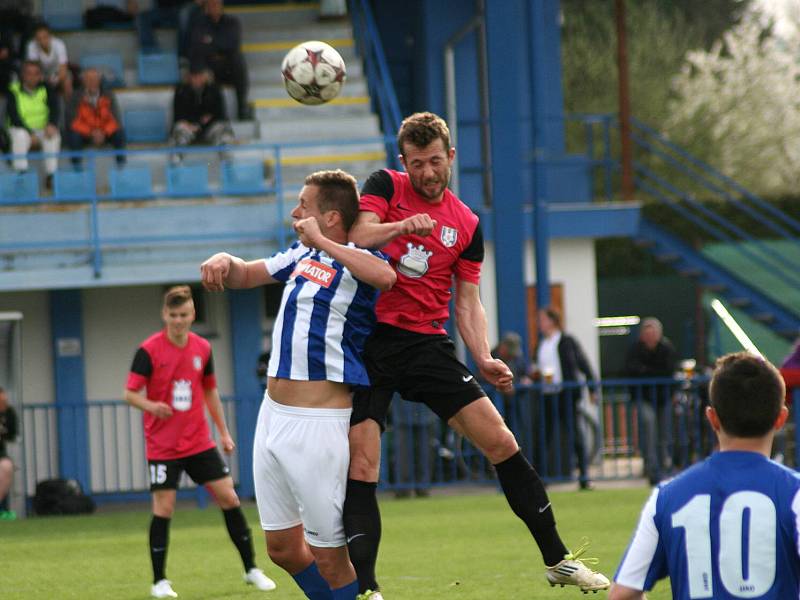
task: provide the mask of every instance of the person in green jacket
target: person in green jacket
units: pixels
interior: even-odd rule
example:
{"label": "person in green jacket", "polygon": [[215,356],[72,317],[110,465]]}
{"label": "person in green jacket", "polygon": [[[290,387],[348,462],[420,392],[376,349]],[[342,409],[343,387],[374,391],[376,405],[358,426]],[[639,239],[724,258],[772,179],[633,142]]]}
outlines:
{"label": "person in green jacket", "polygon": [[[8,93],[7,112],[12,153],[16,155],[13,161],[13,168],[18,171],[27,171],[29,162],[25,156],[30,149],[39,149],[46,153],[59,153],[61,145],[61,139],[58,127],[59,107],[56,94],[44,84],[41,66],[35,61],[24,61],[21,71],[21,82],[12,83],[9,87]],[[57,167],[57,156],[52,156],[44,159],[48,188],[53,175]]]}

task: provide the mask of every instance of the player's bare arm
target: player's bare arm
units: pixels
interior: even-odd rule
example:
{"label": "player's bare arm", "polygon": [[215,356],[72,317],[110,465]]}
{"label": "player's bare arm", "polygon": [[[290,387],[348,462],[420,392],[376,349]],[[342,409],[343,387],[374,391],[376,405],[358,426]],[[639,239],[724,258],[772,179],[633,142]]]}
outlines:
{"label": "player's bare arm", "polygon": [[365,248],[381,248],[397,237],[403,235],[414,234],[422,236],[427,236],[431,234],[437,223],[426,213],[415,214],[401,221],[382,223],[378,215],[370,211],[361,211],[355,223],[349,233],[349,240],[359,246]]}
{"label": "player's bare arm", "polygon": [[354,277],[382,291],[390,290],[396,280],[396,274],[393,268],[385,261],[371,254],[339,244],[323,235],[317,221],[313,216],[294,222],[294,228],[300,240],[305,246],[326,252],[330,256],[341,263],[350,270]]}
{"label": "player's bare arm", "polygon": [[222,405],[217,388],[204,390],[204,398],[210,415],[215,424],[220,435],[220,443],[223,450],[226,454],[231,454],[235,448],[235,445],[226,424]]}
{"label": "player's bare arm", "polygon": [[168,405],[162,402],[155,402],[146,398],[142,393],[126,389],[124,392],[124,399],[131,405],[141,410],[152,414],[160,419],[165,419],[171,417],[173,413],[172,408]]}
{"label": "player's bare arm", "polygon": [[486,314],[480,299],[478,285],[457,278],[455,308],[459,332],[470,351],[482,376],[490,383],[502,391],[507,392],[512,390],[513,384],[513,376],[511,371],[503,361],[492,357],[488,339]]}
{"label": "player's bare arm", "polygon": [[646,596],[643,591],[637,590],[615,583],[613,583],[608,595],[608,600],[646,600]]}
{"label": "player's bare arm", "polygon": [[266,270],[263,260],[247,261],[227,253],[222,252],[214,255],[201,264],[201,281],[204,288],[210,291],[223,291],[226,287],[232,289],[247,289],[267,284],[276,283]]}

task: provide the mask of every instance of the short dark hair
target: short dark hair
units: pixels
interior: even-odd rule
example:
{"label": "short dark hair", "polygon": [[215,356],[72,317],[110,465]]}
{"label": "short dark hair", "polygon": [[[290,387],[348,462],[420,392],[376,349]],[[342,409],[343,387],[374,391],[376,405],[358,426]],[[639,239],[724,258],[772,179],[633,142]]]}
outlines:
{"label": "short dark hair", "polygon": [[51,32],[51,28],[49,26],[46,22],[41,21],[36,24],[36,25],[34,29],[34,34],[41,30],[45,30],[49,33]]}
{"label": "short dark hair", "polygon": [[176,308],[181,306],[187,302],[193,301],[192,292],[190,286],[186,285],[180,285],[169,288],[164,295],[164,308]]}
{"label": "short dark hair", "polygon": [[545,306],[542,310],[547,316],[555,325],[560,331],[562,328],[562,316],[559,310],[552,306]]}
{"label": "short dark hair", "polygon": [[397,137],[397,142],[400,153],[405,156],[404,145],[409,143],[418,148],[425,148],[438,138],[442,140],[446,152],[450,149],[450,133],[446,121],[432,112],[419,112],[411,115],[402,121]]}
{"label": "short dark hair", "polygon": [[21,63],[20,70],[21,74],[26,66],[33,66],[37,68],[42,72],[43,68],[41,62],[37,60],[27,59]]}
{"label": "short dark hair", "polygon": [[319,187],[318,204],[321,214],[334,209],[340,213],[345,231],[349,231],[358,216],[359,208],[359,195],[356,179],[348,173],[339,169],[329,170],[318,171],[308,175],[304,181],[305,185],[313,185]]}
{"label": "short dark hair", "polygon": [[776,368],[764,358],[744,351],[723,356],[717,360],[710,385],[710,404],[716,411],[722,428],[730,435],[743,438],[752,438],[763,437],[772,429],[783,405],[785,392],[785,387],[782,377]]}

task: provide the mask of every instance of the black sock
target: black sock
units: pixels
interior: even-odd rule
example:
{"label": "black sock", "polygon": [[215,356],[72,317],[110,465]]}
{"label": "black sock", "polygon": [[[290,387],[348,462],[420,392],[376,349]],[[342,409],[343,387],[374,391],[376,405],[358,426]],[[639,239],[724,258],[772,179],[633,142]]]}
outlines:
{"label": "black sock", "polygon": [[512,510],[527,526],[539,547],[546,565],[551,567],[561,561],[568,552],[557,532],[553,511],[542,481],[534,469],[520,452],[495,466],[502,489]]}
{"label": "black sock", "polygon": [[250,531],[243,513],[240,507],[237,507],[222,511],[230,538],[236,547],[241,557],[246,572],[255,567],[253,544]]}
{"label": "black sock", "polygon": [[357,575],[360,594],[368,590],[378,591],[378,585],[376,580],[375,569],[381,534],[381,525],[380,514],[376,495],[377,483],[366,482],[348,479],[346,494],[343,510],[344,529],[347,537],[349,554]]}
{"label": "black sock", "polygon": [[168,536],[170,519],[153,515],[150,526],[149,538],[150,550],[153,573],[154,583],[166,578],[165,573],[165,569],[168,541]]}
{"label": "black sock", "polygon": [[8,511],[9,509],[9,495],[5,495],[7,496],[1,499],[0,500],[0,512]]}

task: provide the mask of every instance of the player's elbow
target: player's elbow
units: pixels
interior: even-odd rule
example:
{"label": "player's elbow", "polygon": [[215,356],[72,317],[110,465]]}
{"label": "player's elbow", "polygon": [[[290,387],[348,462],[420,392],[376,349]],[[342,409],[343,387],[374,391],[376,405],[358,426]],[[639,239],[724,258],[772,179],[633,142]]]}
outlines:
{"label": "player's elbow", "polygon": [[393,287],[397,280],[397,276],[393,268],[387,266],[382,271],[376,286],[380,291],[388,291]]}

